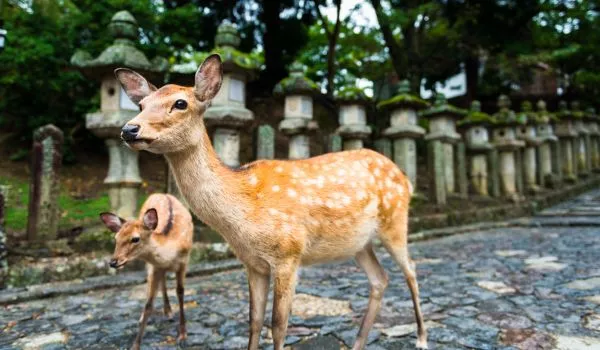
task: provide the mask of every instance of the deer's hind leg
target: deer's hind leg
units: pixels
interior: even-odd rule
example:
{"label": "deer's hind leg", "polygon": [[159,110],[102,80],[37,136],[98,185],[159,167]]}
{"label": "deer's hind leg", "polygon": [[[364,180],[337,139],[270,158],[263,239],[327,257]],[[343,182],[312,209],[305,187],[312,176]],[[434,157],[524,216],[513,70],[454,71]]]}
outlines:
{"label": "deer's hind leg", "polygon": [[379,263],[370,242],[365,248],[356,254],[355,259],[359,266],[366,272],[370,286],[370,292],[368,306],[360,327],[357,338],[352,349],[357,350],[363,349],[366,345],[369,332],[372,327],[380,308],[384,292],[388,284],[388,278],[387,274]]}
{"label": "deer's hind leg", "polygon": [[420,306],[419,293],[419,289],[416,277],[416,271],[414,262],[410,259],[407,242],[408,226],[407,213],[396,220],[382,231],[380,235],[381,240],[386,249],[395,261],[400,267],[404,274],[411,294],[417,326],[417,338],[416,347],[420,349],[427,349],[427,332],[424,323]]}

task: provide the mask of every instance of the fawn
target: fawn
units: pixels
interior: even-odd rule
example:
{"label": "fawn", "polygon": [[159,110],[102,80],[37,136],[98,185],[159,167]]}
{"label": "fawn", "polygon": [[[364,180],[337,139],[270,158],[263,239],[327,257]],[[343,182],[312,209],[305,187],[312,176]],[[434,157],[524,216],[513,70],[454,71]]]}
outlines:
{"label": "fawn", "polygon": [[158,89],[139,74],[129,69],[115,69],[115,75],[132,101],[140,106],[140,113],[122,128],[121,137],[131,149],[165,155],[179,188],[193,212],[202,220],[222,235],[245,266],[249,285],[249,349],[257,349],[264,318],[270,278],[274,289],[272,324],[274,350],[283,349],[299,265],[354,258],[367,274],[370,290],[368,306],[353,349],[363,349],[379,309],[389,277],[376,259],[371,240],[378,237],[404,273],[412,296],[418,331],[417,348],[427,348],[427,337],[420,308],[418,287],[414,263],[409,257],[407,244],[408,206],[413,189],[408,179],[393,162],[379,153],[367,149],[332,153],[301,160],[259,160],[233,170],[222,164],[213,149],[203,121],[203,114],[220,88],[222,81],[222,63],[219,55],[213,54],[205,59],[195,74],[195,87],[166,85]]}
{"label": "fawn", "polygon": [[101,219],[108,229],[115,233],[116,247],[110,264],[111,268],[120,269],[131,260],[140,259],[146,262],[148,274],[147,283],[148,287],[146,304],[139,321],[139,330],[131,349],[139,349],[146,324],[153,309],[153,303],[157,290],[161,285],[164,303],[164,312],[169,319],[173,316],[167,293],[166,280],[166,271],[175,271],[177,284],[176,290],[179,304],[179,319],[178,340],[184,340],[187,335],[186,331],[184,309],[184,281],[193,239],[193,224],[191,215],[185,206],[171,194],[155,194],[149,196],[142,206],[137,220],[125,220],[113,213],[105,212],[100,214]]}

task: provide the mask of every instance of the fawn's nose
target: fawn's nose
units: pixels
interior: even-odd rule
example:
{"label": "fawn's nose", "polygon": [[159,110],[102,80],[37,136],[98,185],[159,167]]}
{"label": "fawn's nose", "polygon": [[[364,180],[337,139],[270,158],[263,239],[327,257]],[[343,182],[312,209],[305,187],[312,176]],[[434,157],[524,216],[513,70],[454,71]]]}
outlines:
{"label": "fawn's nose", "polygon": [[138,135],[138,133],[140,129],[139,125],[125,124],[122,129],[121,136],[125,141],[131,141],[136,139]]}
{"label": "fawn's nose", "polygon": [[116,268],[118,263],[117,259],[113,259],[109,262],[109,266],[112,268]]}

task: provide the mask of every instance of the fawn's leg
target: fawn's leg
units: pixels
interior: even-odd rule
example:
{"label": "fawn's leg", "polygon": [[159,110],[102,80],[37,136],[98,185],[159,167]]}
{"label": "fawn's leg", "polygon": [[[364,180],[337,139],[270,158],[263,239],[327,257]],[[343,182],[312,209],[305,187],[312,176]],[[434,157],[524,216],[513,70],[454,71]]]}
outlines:
{"label": "fawn's leg", "polygon": [[265,275],[258,272],[250,267],[247,267],[247,273],[249,286],[250,302],[250,310],[249,314],[250,332],[248,347],[249,350],[254,350],[258,349],[261,331],[264,323],[264,319],[266,304],[268,296],[269,280],[269,275]]}
{"label": "fawn's leg", "polygon": [[414,262],[410,258],[407,243],[407,232],[408,234],[407,220],[403,220],[401,224],[395,225],[386,230],[385,234],[381,235],[382,241],[386,249],[401,268],[405,276],[412,298],[417,326],[417,338],[416,347],[420,349],[427,349],[427,332],[424,324],[420,306],[418,285],[416,277],[416,271]]}
{"label": "fawn's leg", "polygon": [[187,266],[183,264],[180,269],[176,273],[176,277],[177,285],[176,289],[178,300],[180,313],[179,314],[179,322],[178,339],[179,341],[183,340],[187,338],[186,325],[184,310],[184,287],[185,277]]}
{"label": "fawn's leg", "polygon": [[355,258],[359,266],[366,272],[370,286],[370,291],[368,307],[359,330],[357,338],[352,349],[357,350],[363,349],[366,345],[369,332],[372,327],[380,308],[384,292],[388,284],[388,277],[386,273],[379,263],[370,242],[364,249],[358,252]]}
{"label": "fawn's leg", "polygon": [[283,350],[292,300],[294,293],[297,276],[298,262],[294,261],[284,261],[273,268],[273,284],[274,292],[272,322],[272,329],[274,350]]}
{"label": "fawn's leg", "polygon": [[132,349],[139,350],[140,348],[141,342],[148,318],[152,312],[153,308],[153,302],[159,285],[164,277],[164,271],[156,269],[150,265],[148,268],[148,284],[147,282],[148,290],[148,294],[146,304],[139,321],[139,328],[138,333],[133,344]]}
{"label": "fawn's leg", "polygon": [[171,319],[172,317],[172,308],[171,308],[168,296],[167,289],[167,283],[166,272],[165,275],[163,279],[162,280],[162,285],[163,305],[164,313],[167,318]]}

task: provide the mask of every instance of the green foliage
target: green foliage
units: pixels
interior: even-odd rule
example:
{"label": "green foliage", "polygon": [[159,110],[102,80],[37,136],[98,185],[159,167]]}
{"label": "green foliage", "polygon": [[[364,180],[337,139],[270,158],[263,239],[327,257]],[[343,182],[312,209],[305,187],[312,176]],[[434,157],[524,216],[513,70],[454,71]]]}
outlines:
{"label": "green foliage", "polygon": [[[85,225],[98,221],[98,213],[105,211],[110,207],[109,199],[107,193],[103,193],[97,197],[86,199],[76,199],[63,190],[59,197],[59,207],[61,211],[61,218],[59,224],[59,229],[69,229],[75,226]],[[11,186],[9,204],[6,209],[6,227],[14,231],[24,231],[27,226],[27,220],[29,197],[29,187],[28,183],[12,178],[0,178],[0,184]]]}

